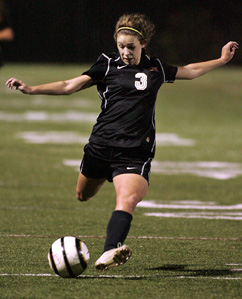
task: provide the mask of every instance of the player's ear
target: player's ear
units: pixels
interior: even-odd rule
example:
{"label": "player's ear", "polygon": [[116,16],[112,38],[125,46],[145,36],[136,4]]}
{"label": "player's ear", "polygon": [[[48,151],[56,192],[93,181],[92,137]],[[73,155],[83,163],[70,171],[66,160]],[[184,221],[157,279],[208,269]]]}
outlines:
{"label": "player's ear", "polygon": [[147,46],[147,40],[145,39],[140,42],[141,43],[141,47],[144,48]]}

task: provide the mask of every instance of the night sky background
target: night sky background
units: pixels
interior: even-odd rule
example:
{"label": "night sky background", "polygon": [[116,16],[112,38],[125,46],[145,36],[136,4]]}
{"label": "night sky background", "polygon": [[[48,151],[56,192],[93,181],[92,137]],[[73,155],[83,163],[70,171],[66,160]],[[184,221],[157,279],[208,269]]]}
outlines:
{"label": "night sky background", "polygon": [[[10,9],[11,17],[10,21],[15,32],[15,38],[13,42],[3,45],[6,61],[31,62],[85,63],[95,62],[97,58],[102,52],[109,53],[117,50],[113,38],[114,29],[117,19],[124,13],[134,12],[145,13],[151,19],[156,26],[156,33],[150,45],[150,54],[159,57],[163,61],[172,64],[181,64],[218,58],[223,45],[233,39],[242,45],[242,0],[220,1],[216,0],[194,1],[179,0],[175,1],[169,0],[154,1],[132,0],[121,1],[61,0],[6,0],[7,4]],[[231,64],[242,65],[242,56],[240,49],[236,54]]]}

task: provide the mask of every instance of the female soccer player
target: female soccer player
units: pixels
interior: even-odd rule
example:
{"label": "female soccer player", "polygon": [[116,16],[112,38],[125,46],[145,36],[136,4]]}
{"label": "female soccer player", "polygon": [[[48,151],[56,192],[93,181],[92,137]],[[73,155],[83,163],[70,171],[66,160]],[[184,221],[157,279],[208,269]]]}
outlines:
{"label": "female soccer player", "polygon": [[27,94],[68,95],[96,84],[102,103],[101,111],[94,126],[88,143],[85,147],[76,189],[76,197],[81,201],[86,201],[96,194],[106,180],[113,182],[116,193],[116,207],[108,223],[106,239],[103,254],[95,263],[97,270],[105,270],[124,263],[131,257],[131,249],[123,244],[129,232],[133,213],[137,204],[145,197],[148,188],[151,163],[155,150],[155,127],[154,110],[157,93],[163,83],[172,82],[176,79],[193,79],[229,62],[232,58],[239,45],[235,42],[229,42],[222,49],[221,57],[217,59],[178,67],[168,65],[155,58],[151,58],[147,55],[146,48],[154,32],[154,26],[144,15],[136,14],[122,15],[116,25],[114,37],[119,53],[110,55],[102,54],[91,68],[79,77],[68,80],[30,87],[20,80],[12,78],[5,83],[11,88],[15,88]]}

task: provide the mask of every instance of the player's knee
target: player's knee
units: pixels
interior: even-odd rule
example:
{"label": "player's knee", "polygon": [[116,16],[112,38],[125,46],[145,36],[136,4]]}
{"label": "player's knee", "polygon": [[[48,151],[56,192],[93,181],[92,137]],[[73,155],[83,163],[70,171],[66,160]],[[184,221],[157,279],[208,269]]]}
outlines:
{"label": "player's knee", "polygon": [[135,207],[142,199],[139,195],[140,194],[135,193],[133,194],[127,198],[127,200],[130,204],[131,205]]}
{"label": "player's knee", "polygon": [[119,197],[117,200],[117,204],[116,208],[130,212],[133,212],[135,209],[137,205],[142,199],[136,194],[131,195],[126,197]]}
{"label": "player's knee", "polygon": [[86,195],[80,192],[76,192],[76,198],[80,201],[86,201],[91,197],[88,196],[84,196]]}
{"label": "player's knee", "polygon": [[133,197],[130,201],[129,203],[130,207],[134,210],[135,209],[137,205],[142,199],[136,196],[137,197]]}

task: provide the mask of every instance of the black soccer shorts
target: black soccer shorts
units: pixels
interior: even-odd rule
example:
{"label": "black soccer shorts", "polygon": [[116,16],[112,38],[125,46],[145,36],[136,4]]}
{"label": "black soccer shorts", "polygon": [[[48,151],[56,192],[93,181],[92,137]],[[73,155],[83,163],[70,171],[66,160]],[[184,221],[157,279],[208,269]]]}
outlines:
{"label": "black soccer shorts", "polygon": [[84,151],[85,151],[80,167],[80,172],[88,178],[98,179],[105,178],[110,182],[112,182],[114,177],[118,175],[128,173],[132,173],[137,174],[142,176],[149,182],[149,178],[152,158],[147,156],[146,152],[139,148],[129,148],[131,149],[121,148],[105,147],[88,143],[85,147]]}

